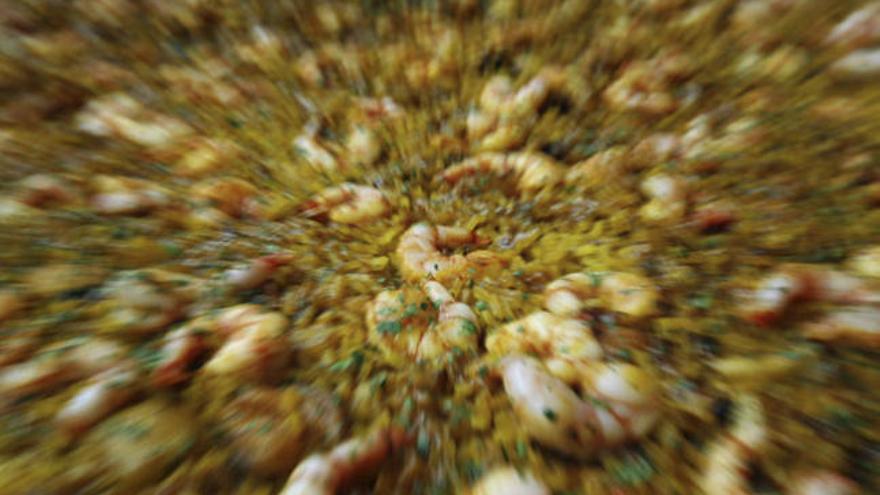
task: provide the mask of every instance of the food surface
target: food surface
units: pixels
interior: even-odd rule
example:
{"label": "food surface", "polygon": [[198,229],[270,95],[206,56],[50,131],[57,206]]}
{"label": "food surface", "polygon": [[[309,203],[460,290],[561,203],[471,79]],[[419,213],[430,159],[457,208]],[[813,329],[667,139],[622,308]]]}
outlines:
{"label": "food surface", "polygon": [[880,2],[804,0],[463,0],[407,1],[0,0],[0,494],[334,494],[615,495],[630,494],[783,495],[880,493],[880,15]]}

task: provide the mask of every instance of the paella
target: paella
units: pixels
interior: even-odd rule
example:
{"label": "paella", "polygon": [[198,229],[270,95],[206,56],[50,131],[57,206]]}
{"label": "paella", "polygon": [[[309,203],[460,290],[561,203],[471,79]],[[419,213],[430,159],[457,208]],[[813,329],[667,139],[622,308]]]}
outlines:
{"label": "paella", "polygon": [[880,3],[848,0],[431,0],[405,1],[0,0],[0,494],[434,494],[508,495],[737,494],[836,495],[880,492],[880,69]]}

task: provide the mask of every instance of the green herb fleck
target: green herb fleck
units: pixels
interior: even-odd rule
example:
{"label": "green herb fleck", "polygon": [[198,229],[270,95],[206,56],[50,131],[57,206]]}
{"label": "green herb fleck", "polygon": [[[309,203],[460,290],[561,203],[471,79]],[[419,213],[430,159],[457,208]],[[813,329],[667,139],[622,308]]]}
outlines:
{"label": "green herb fleck", "polygon": [[557,419],[557,414],[554,410],[549,408],[545,408],[543,411],[543,415],[551,422],[555,422]]}
{"label": "green herb fleck", "polygon": [[399,321],[381,321],[377,327],[377,332],[384,334],[399,334],[402,328]]}

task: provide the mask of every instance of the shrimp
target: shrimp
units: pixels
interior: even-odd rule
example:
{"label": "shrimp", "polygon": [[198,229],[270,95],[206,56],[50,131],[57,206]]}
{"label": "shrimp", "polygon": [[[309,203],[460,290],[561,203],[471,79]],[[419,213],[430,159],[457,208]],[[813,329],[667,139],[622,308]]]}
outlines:
{"label": "shrimp", "polygon": [[19,201],[29,206],[39,208],[52,205],[63,206],[76,202],[79,195],[72,183],[61,177],[49,174],[34,174],[23,179],[18,183],[19,187]]}
{"label": "shrimp", "polygon": [[574,164],[567,172],[565,176],[565,184],[570,185],[582,185],[588,187],[598,187],[603,186],[618,179],[629,172],[629,165],[625,152],[622,147],[613,147],[599,152],[587,159]]}
{"label": "shrimp", "polygon": [[590,458],[600,450],[617,446],[629,440],[642,437],[652,429],[658,418],[658,387],[650,375],[632,365],[619,363],[583,363],[579,371],[579,384],[586,398],[582,398],[564,381],[556,376],[535,359],[517,354],[509,354],[500,363],[504,387],[516,414],[531,437],[543,445],[579,458]]}
{"label": "shrimp", "polygon": [[587,275],[580,273],[572,273],[555,280],[544,289],[544,305],[550,312],[567,317],[576,317],[585,309],[587,300],[596,297],[611,310],[637,318],[640,318],[656,314],[659,295],[657,287],[651,280],[639,275],[627,273],[616,273]]}
{"label": "shrimp", "polygon": [[186,275],[155,269],[148,270],[120,272],[105,284],[102,291],[107,299],[101,304],[107,308],[104,321],[110,330],[136,334],[150,333],[161,330],[184,316],[188,305],[199,296],[199,283],[194,279]]}
{"label": "shrimp", "polygon": [[50,346],[31,360],[10,366],[0,371],[0,390],[6,398],[16,398],[44,392],[89,377],[87,384],[65,404],[56,416],[56,424],[63,431],[71,435],[79,435],[129,401],[137,389],[139,373],[134,363],[125,357],[125,350],[112,341],[92,339],[75,339]]}
{"label": "shrimp", "polygon": [[341,487],[359,478],[375,472],[393,453],[402,443],[399,432],[390,428],[382,428],[365,436],[353,438],[341,443],[326,453],[311,455],[300,462],[290,475],[279,495],[334,495]]}
{"label": "shrimp", "polygon": [[[242,304],[225,308],[191,320],[182,327],[168,336],[163,347],[163,356],[154,372],[153,381],[163,386],[171,386],[189,378],[189,369],[204,352],[216,348],[216,352],[207,360],[200,372],[208,375],[234,376],[253,381],[273,380],[287,362],[290,350],[283,343],[283,335],[288,323],[287,318],[279,312],[265,311],[262,307],[252,304]],[[211,345],[216,341],[220,345]]]}
{"label": "shrimp", "polygon": [[205,138],[193,140],[186,143],[186,149],[175,163],[175,173],[185,177],[201,177],[225,168],[228,161],[237,157],[238,149],[232,144],[225,141]]}
{"label": "shrimp", "polygon": [[333,154],[318,142],[316,134],[317,130],[312,131],[307,131],[294,139],[292,145],[297,154],[303,157],[307,162],[318,170],[330,174],[343,172],[346,167],[344,163],[336,158]]}
{"label": "shrimp", "polygon": [[875,48],[873,49],[863,49],[854,51],[837,60],[829,66],[829,74],[839,79],[850,80],[869,80],[877,77],[880,73],[880,49]]}
{"label": "shrimp", "polygon": [[448,182],[455,183],[466,176],[488,174],[503,175],[512,174],[517,180],[518,189],[524,194],[555,186],[562,181],[564,174],[564,168],[547,155],[535,152],[519,152],[515,153],[482,153],[450,167],[443,171],[442,177]]}
{"label": "shrimp", "polygon": [[841,304],[867,305],[880,303],[880,291],[877,286],[863,279],[832,268],[817,265],[795,264],[784,264],[758,283],[757,287],[746,295],[740,306],[740,313],[747,320],[758,325],[767,326],[778,320],[792,303],[803,301],[820,301]]}
{"label": "shrimp", "polygon": [[254,259],[244,265],[227,270],[223,275],[224,284],[227,284],[236,290],[248,290],[256,288],[263,284],[277,271],[279,267],[288,264],[294,260],[293,254],[276,253]]}
{"label": "shrimp", "polygon": [[137,392],[141,375],[138,369],[130,362],[126,361],[91,377],[88,381],[62,408],[55,417],[55,423],[63,431],[69,435],[76,436],[80,435],[134,398]]}
{"label": "shrimp", "polygon": [[858,485],[851,480],[833,471],[822,469],[817,469],[798,473],[794,478],[794,480],[787,492],[790,495],[857,495],[859,491]]}
{"label": "shrimp", "polygon": [[230,177],[222,177],[202,181],[193,185],[191,192],[194,197],[208,202],[228,216],[236,218],[258,218],[262,216],[261,206],[258,200],[258,190],[253,184],[240,178]]}
{"label": "shrimp", "polygon": [[267,379],[272,377],[286,361],[288,353],[281,341],[288,319],[278,312],[267,312],[255,305],[242,305],[229,308],[220,314],[217,324],[221,332],[234,328],[223,344],[204,366],[204,371],[211,374],[230,375],[242,375],[259,379]]}
{"label": "shrimp", "polygon": [[550,490],[541,482],[536,479],[531,473],[520,471],[511,467],[499,467],[493,469],[482,477],[471,489],[468,493],[472,495],[551,495]]}
{"label": "shrimp", "polygon": [[76,117],[76,127],[83,132],[102,137],[119,137],[145,147],[162,148],[180,140],[193,132],[191,127],[181,120],[146,109],[141,103],[125,93],[113,93],[90,101]]}
{"label": "shrimp", "polygon": [[191,366],[210,349],[206,338],[200,333],[187,326],[183,326],[165,335],[159,353],[160,357],[156,367],[152,371],[150,379],[153,386],[159,388],[171,387],[184,382],[189,379]]}
{"label": "shrimp", "polygon": [[231,441],[235,461],[260,474],[270,476],[290,472],[308,441],[318,439],[329,441],[337,441],[342,420],[341,413],[329,394],[305,387],[288,387],[281,389],[258,387],[244,392],[223,408],[221,426]]}
{"label": "shrimp", "polygon": [[473,232],[462,228],[443,226],[434,226],[424,223],[419,223],[412,226],[401,236],[396,252],[400,268],[404,278],[409,281],[417,281],[426,277],[432,277],[441,283],[466,276],[469,269],[485,270],[501,263],[500,258],[490,252],[482,250],[474,251],[466,255],[457,254],[445,255],[440,249],[468,245],[479,245],[485,242]]}
{"label": "shrimp", "polygon": [[[369,337],[391,358],[404,356],[408,359],[433,360],[448,355],[453,348],[463,352],[475,352],[478,347],[478,329],[476,316],[467,304],[455,301],[445,287],[436,281],[424,281],[420,291],[410,287],[381,293],[367,306],[366,317],[367,325],[370,331]],[[436,324],[434,315],[433,310],[437,310]]]}
{"label": "shrimp", "polygon": [[83,467],[94,466],[102,478],[116,490],[123,492],[137,492],[158,481],[183,459],[196,443],[198,429],[193,413],[184,408],[160,399],[151,399],[118,412],[93,428],[81,441],[90,453]]}
{"label": "shrimp", "polygon": [[706,457],[706,465],[698,484],[705,495],[750,495],[748,480],[748,464],[757,454],[764,450],[768,442],[768,432],[764,408],[758,397],[744,394],[736,400],[733,423],[729,431],[709,445]]}
{"label": "shrimp", "polygon": [[880,308],[864,306],[846,307],[833,310],[818,321],[805,324],[801,329],[801,333],[811,339],[823,341],[838,341],[857,344],[871,348],[880,348]]}
{"label": "shrimp", "polygon": [[326,215],[331,221],[346,224],[362,224],[386,216],[390,211],[390,205],[384,193],[375,188],[348,183],[325,189],[305,203],[302,208],[306,216],[313,217]]}
{"label": "shrimp", "polygon": [[880,2],[871,2],[853,12],[834,26],[825,39],[827,45],[858,47],[869,45],[880,40]]}
{"label": "shrimp", "polygon": [[378,160],[382,153],[382,146],[379,138],[373,130],[364,126],[355,126],[346,139],[345,147],[351,162],[355,165],[362,166],[369,166],[373,164]]}
{"label": "shrimp", "polygon": [[206,69],[198,69],[191,67],[163,66],[158,69],[158,73],[175,95],[182,95],[192,103],[197,104],[202,104],[206,102],[229,108],[239,106],[246,100],[241,90],[223,79],[224,73],[229,72],[222,62],[216,61],[213,64],[209,63]]}
{"label": "shrimp", "polygon": [[639,213],[645,221],[653,223],[666,223],[680,220],[685,214],[687,207],[687,196],[685,184],[681,178],[667,174],[657,174],[649,177],[641,182],[641,191],[650,198],[649,202],[642,206]]}
{"label": "shrimp", "polygon": [[168,205],[169,201],[167,191],[161,187],[143,180],[126,177],[108,176],[102,175],[93,179],[92,186],[96,193],[91,199],[91,203],[94,209],[99,213],[107,215],[140,215]]}
{"label": "shrimp", "polygon": [[479,108],[471,111],[467,118],[467,129],[469,139],[480,142],[474,147],[486,151],[499,151],[513,148],[522,141],[533,123],[536,114],[552,92],[564,91],[568,93],[578,93],[585,92],[584,88],[577,87],[572,90],[570,83],[573,79],[560,67],[550,67],[543,70],[518,90],[514,90],[511,80],[506,76],[495,76],[486,83],[478,99]]}

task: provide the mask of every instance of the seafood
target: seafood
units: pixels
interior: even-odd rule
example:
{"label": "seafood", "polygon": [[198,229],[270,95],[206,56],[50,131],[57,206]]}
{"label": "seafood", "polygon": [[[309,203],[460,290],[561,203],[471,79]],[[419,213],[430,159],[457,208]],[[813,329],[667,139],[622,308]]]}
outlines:
{"label": "seafood", "polygon": [[466,176],[492,174],[500,176],[513,175],[517,182],[518,188],[523,194],[530,193],[555,186],[561,182],[564,174],[564,169],[551,158],[540,153],[534,152],[520,152],[516,153],[482,153],[463,161],[444,170],[442,176],[447,182],[456,183]]}
{"label": "seafood", "polygon": [[390,211],[390,205],[384,194],[376,188],[349,183],[345,183],[324,190],[306,202],[302,207],[305,216],[318,217],[325,216],[334,222],[348,224],[359,224],[386,216]]}
{"label": "seafood", "polygon": [[366,312],[367,325],[370,331],[370,338],[391,357],[413,358],[417,360],[434,360],[441,357],[452,356],[453,351],[461,353],[475,353],[478,347],[478,333],[477,318],[469,306],[454,300],[446,288],[436,281],[424,281],[419,289],[407,287],[398,290],[381,292],[368,306]]}
{"label": "seafood", "polygon": [[282,495],[333,495],[345,484],[360,476],[367,475],[375,470],[401,446],[400,433],[388,428],[381,428],[364,436],[352,438],[336,446],[328,452],[321,454],[314,454],[301,461],[293,471],[281,492]]}
{"label": "seafood", "polygon": [[401,237],[396,252],[402,274],[406,280],[416,281],[426,277],[432,277],[442,283],[449,280],[466,276],[471,268],[477,272],[487,270],[500,263],[499,258],[489,251],[479,250],[471,252],[466,255],[459,254],[445,255],[441,249],[472,245],[480,245],[486,242],[473,232],[459,227],[435,226],[424,223],[412,225]]}

